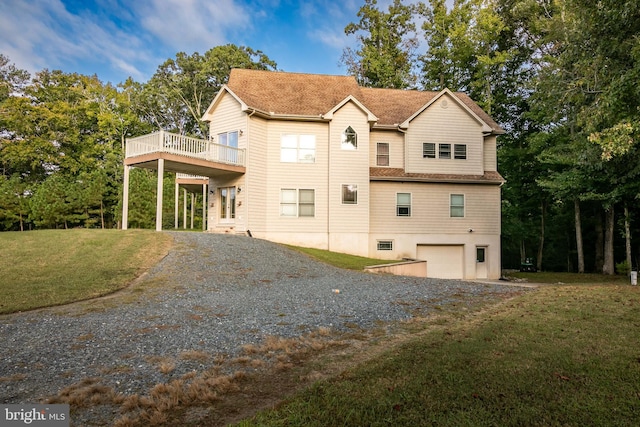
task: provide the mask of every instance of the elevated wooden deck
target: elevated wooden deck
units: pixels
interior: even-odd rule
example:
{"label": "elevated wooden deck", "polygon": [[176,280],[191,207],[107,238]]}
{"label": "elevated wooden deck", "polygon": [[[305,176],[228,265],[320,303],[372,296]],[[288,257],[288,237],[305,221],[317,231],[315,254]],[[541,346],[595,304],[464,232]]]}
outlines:
{"label": "elevated wooden deck", "polygon": [[245,150],[223,145],[217,144],[207,140],[198,139],[161,131],[139,137],[127,139],[124,165],[159,170],[159,160],[163,160],[163,171],[210,177],[232,174],[245,174]]}
{"label": "elevated wooden deck", "polygon": [[[123,230],[128,228],[129,174],[130,167],[136,167],[152,169],[157,171],[156,230],[162,230],[162,206],[163,176],[165,171],[195,176],[190,178],[182,177],[176,179],[176,198],[175,227],[178,228],[178,193],[180,184],[185,189],[192,190],[192,210],[194,205],[195,191],[198,187],[202,189],[203,205],[203,229],[206,229],[206,216],[208,179],[228,175],[240,175],[246,173],[245,162],[245,150],[229,146],[217,144],[210,141],[175,134],[163,131],[159,131],[154,133],[134,138],[127,139],[124,163],[124,181],[122,225]],[[184,219],[182,223],[186,224],[186,190],[184,197]],[[186,178],[189,182],[178,182]]]}

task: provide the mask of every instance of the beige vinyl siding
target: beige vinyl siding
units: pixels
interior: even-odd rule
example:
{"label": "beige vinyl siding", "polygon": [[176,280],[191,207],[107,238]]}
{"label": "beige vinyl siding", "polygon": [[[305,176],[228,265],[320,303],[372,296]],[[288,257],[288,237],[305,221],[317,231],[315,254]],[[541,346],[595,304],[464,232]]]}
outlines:
{"label": "beige vinyl siding", "polygon": [[[457,234],[466,234],[471,229],[480,234],[500,234],[500,186],[488,185],[446,184],[432,183],[412,183],[372,182],[371,187],[371,233],[378,234],[382,233]],[[410,217],[396,217],[396,196],[397,192],[406,193],[411,193],[412,203]],[[450,218],[450,194],[465,194],[465,216],[461,218]]]}
{"label": "beige vinyl siding", "polygon": [[[328,152],[327,123],[283,121],[267,121],[267,129],[266,142],[267,148],[264,160],[267,164],[268,173],[265,188],[266,207],[260,214],[266,216],[266,228],[271,233],[326,233],[327,221],[327,192]],[[315,193],[315,217],[281,217],[280,212],[281,189],[313,189]],[[314,163],[283,163],[280,158],[281,148],[281,135],[315,135],[316,146]]]}
{"label": "beige vinyl siding", "polygon": [[[246,222],[248,215],[246,208],[246,195],[236,199],[236,216],[235,221],[223,225],[219,224],[219,218],[220,214],[219,210],[220,196],[218,189],[221,187],[240,186],[245,187],[244,175],[239,177],[227,178],[220,177],[215,179],[210,179],[209,187],[208,214],[208,229],[212,231],[218,230],[222,228],[234,231],[244,232],[247,226]],[[230,95],[224,94],[216,108],[213,115],[210,116],[210,134],[213,138],[214,142],[218,144],[218,134],[224,132],[243,131],[243,136],[238,135],[238,142],[239,148],[245,148],[247,144],[246,139],[247,139],[246,114],[242,112],[240,104]],[[215,194],[210,194],[212,190]]]}
{"label": "beige vinyl siding", "polygon": [[484,138],[484,171],[497,171],[497,144],[495,135],[490,135]]}
{"label": "beige vinyl siding", "polygon": [[267,203],[267,188],[268,166],[266,161],[268,149],[266,142],[268,134],[267,129],[268,122],[264,119],[247,116],[247,128],[249,129],[247,151],[246,197],[247,213],[248,217],[247,228],[254,234],[264,233],[267,229],[267,222],[265,214]]}
{"label": "beige vinyl siding", "polygon": [[210,124],[210,133],[215,143],[219,143],[218,138],[218,134],[224,132],[243,131],[243,135],[238,135],[238,142],[239,148],[246,148],[247,144],[246,140],[247,136],[246,127],[246,113],[242,112],[240,104],[230,95],[225,93],[216,108]]}
{"label": "beige vinyl siding", "polygon": [[[211,231],[229,231],[241,233],[245,232],[247,228],[247,211],[246,207],[247,195],[245,191],[238,193],[237,189],[240,187],[245,188],[245,176],[227,178],[221,177],[210,179],[209,188],[209,209],[208,213],[209,223],[208,229]],[[235,219],[222,222],[220,220],[221,209],[220,200],[220,188],[225,188],[227,187],[236,187],[236,198]],[[212,189],[215,194],[210,194]]]}
{"label": "beige vinyl siding", "polygon": [[[484,165],[482,125],[475,119],[449,95],[444,95],[411,121],[406,134],[406,173],[436,173],[447,174],[454,173],[459,174],[482,175]],[[439,159],[423,158],[423,143],[451,144],[451,159]],[[466,144],[467,160],[453,159],[454,144]],[[442,106],[446,101],[446,109]]]}
{"label": "beige vinyl siding", "polygon": [[370,156],[369,165],[372,167],[377,167],[377,143],[389,143],[389,168],[404,168],[404,134],[397,131],[385,131],[377,130],[370,133]]}
{"label": "beige vinyl siding", "polygon": [[[369,158],[370,154],[369,127],[366,114],[353,103],[347,103],[333,115],[333,119],[330,123],[330,132],[329,191],[329,204],[330,208],[329,229],[331,233],[368,233],[369,223]],[[358,186],[358,205],[342,205],[342,184],[354,184]],[[341,150],[341,134],[349,126],[356,130],[357,136],[357,150]]]}

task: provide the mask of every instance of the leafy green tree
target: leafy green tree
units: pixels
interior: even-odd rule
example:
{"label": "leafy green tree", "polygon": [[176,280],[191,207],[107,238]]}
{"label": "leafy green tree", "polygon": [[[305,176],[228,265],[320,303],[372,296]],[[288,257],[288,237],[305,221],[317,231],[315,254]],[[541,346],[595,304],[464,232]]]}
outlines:
{"label": "leafy green tree", "polygon": [[[0,137],[0,162],[5,176],[9,176],[23,195],[35,195],[38,188],[51,186],[59,196],[64,193],[64,203],[51,209],[51,214],[42,206],[35,206],[31,213],[31,217],[38,220],[36,226],[47,227],[58,224],[90,226],[110,226],[113,221],[113,207],[117,202],[122,172],[122,146],[125,136],[145,128],[128,101],[126,88],[120,92],[110,85],[103,85],[97,78],[70,73],[44,70],[36,74],[32,82],[22,88],[22,92],[13,91],[2,103],[3,113],[0,117],[1,132]],[[41,193],[33,203],[46,199]],[[24,218],[18,211],[12,217]],[[43,185],[53,177],[51,184]],[[94,216],[99,212],[99,220]]]}
{"label": "leafy green tree", "polygon": [[513,38],[507,41],[502,34],[508,30],[504,17],[499,14],[498,0],[455,0],[452,9],[448,10],[445,0],[429,0],[429,5],[420,4],[419,10],[425,19],[422,26],[428,51],[421,57],[422,67],[422,82],[425,89],[440,90],[446,87],[450,89],[464,91],[477,101],[491,115],[494,104],[493,95],[497,87],[502,81],[505,67],[519,47]]}
{"label": "leafy green tree", "polygon": [[366,0],[357,15],[361,20],[357,23],[350,23],[345,28],[345,34],[357,36],[359,46],[357,50],[348,48],[343,52],[342,63],[346,65],[349,73],[355,76],[361,85],[372,87],[389,88],[400,88],[415,87],[416,77],[412,71],[412,63],[414,52],[417,47],[416,29],[412,17],[414,9],[413,5],[405,5],[399,0],[394,0],[390,5],[387,12],[380,11],[376,0]]}
{"label": "leafy green tree", "polygon": [[420,59],[423,64],[422,69],[422,82],[424,87],[429,90],[441,90],[445,88],[463,91],[469,90],[474,73],[474,68],[477,62],[474,57],[474,50],[469,35],[469,31],[471,24],[471,8],[469,2],[456,0],[451,10],[448,10],[445,0],[429,0],[429,5],[421,3],[419,9],[425,20],[422,26],[428,47],[426,52]]}
{"label": "leafy green tree", "polygon": [[[635,182],[637,175],[638,153],[635,148],[637,112],[639,107],[637,80],[640,70],[638,60],[640,28],[640,5],[631,1],[613,1],[561,0],[548,5],[547,14],[540,22],[545,32],[539,61],[540,71],[536,84],[535,105],[543,120],[557,128],[564,128],[570,139],[564,147],[569,159],[562,172],[550,175],[547,185],[554,188],[568,188],[566,181],[573,187],[573,193],[581,200],[600,203],[605,213],[603,273],[614,274],[615,209],[618,204],[625,204],[639,195]],[[590,142],[599,145],[599,155],[584,156],[594,152],[587,147]]]}
{"label": "leafy green tree", "polygon": [[56,228],[62,224],[65,228],[69,228],[71,217],[72,207],[67,199],[71,192],[70,183],[66,180],[62,174],[54,174],[38,186],[31,200],[31,213],[30,217],[37,226],[49,228]]}
{"label": "leafy green tree", "polygon": [[27,190],[25,182],[16,175],[9,177],[0,174],[0,231],[13,230],[17,230],[24,231],[25,226],[28,222],[29,210],[29,202],[30,192]]}
{"label": "leafy green tree", "polygon": [[156,72],[148,82],[144,84],[137,103],[142,110],[144,119],[157,128],[161,128],[170,131],[197,136],[207,136],[207,126],[200,119],[214,96],[227,81],[232,68],[242,68],[268,70],[276,70],[276,64],[263,53],[249,48],[229,44],[222,46],[217,46],[209,50],[203,55],[196,52],[191,55],[179,51],[175,59],[169,59],[159,66]]}
{"label": "leafy green tree", "polygon": [[0,54],[0,103],[1,103],[12,95],[17,93],[21,93],[26,85],[28,84],[30,77],[29,73],[25,70],[18,69],[15,65],[10,63],[10,59],[4,55]]}

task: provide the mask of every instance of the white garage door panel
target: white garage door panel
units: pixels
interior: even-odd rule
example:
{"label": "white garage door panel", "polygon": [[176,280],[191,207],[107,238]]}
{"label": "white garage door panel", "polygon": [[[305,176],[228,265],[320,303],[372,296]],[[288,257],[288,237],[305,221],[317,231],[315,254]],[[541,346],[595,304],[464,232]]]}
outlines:
{"label": "white garage door panel", "polygon": [[463,245],[418,245],[417,252],[417,258],[423,260],[427,260],[427,277],[451,279],[463,279]]}

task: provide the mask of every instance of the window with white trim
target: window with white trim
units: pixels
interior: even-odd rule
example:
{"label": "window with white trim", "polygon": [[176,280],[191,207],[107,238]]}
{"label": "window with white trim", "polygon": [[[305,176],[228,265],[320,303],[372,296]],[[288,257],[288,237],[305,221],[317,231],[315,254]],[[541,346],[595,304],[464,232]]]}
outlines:
{"label": "window with white trim", "polygon": [[[452,159],[452,144],[446,143],[439,144],[433,143],[423,143],[423,158],[429,158],[433,159],[437,158],[442,159]],[[463,160],[467,159],[467,144],[453,144],[453,159]]]}
{"label": "window with white trim", "polygon": [[441,159],[451,159],[451,144],[439,144],[438,157]]}
{"label": "window with white trim", "polygon": [[423,158],[436,158],[436,144],[434,143],[423,143]]}
{"label": "window with white trim", "polygon": [[281,137],[281,162],[288,163],[315,163],[316,140],[315,135],[305,135],[283,134]]}
{"label": "window with white trim", "polygon": [[389,143],[377,143],[376,165],[379,166],[389,166]]}
{"label": "window with white trim", "polygon": [[280,215],[286,217],[315,217],[315,190],[311,189],[281,189],[280,206]]}
{"label": "window with white trim", "polygon": [[342,204],[357,204],[357,196],[358,186],[353,184],[342,184]]}
{"label": "window with white trim", "polygon": [[353,128],[350,126],[343,131],[341,138],[341,148],[344,150],[353,150],[357,149],[357,134]]}
{"label": "window with white trim", "polygon": [[411,217],[411,193],[397,193],[396,196],[397,197],[396,204],[396,215],[403,217]]}
{"label": "window with white trim", "polygon": [[393,241],[391,240],[381,240],[377,241],[377,250],[380,251],[389,251],[393,250]]}
{"label": "window with white trim", "polygon": [[467,148],[466,144],[454,144],[454,159],[459,159],[463,160],[467,158]]}
{"label": "window with white trim", "polygon": [[236,163],[238,159],[238,139],[239,131],[229,131],[231,132],[218,133],[218,153],[219,159],[223,162],[227,162]]}
{"label": "window with white trim", "polygon": [[450,217],[464,217],[465,206],[465,196],[462,194],[450,194]]}

